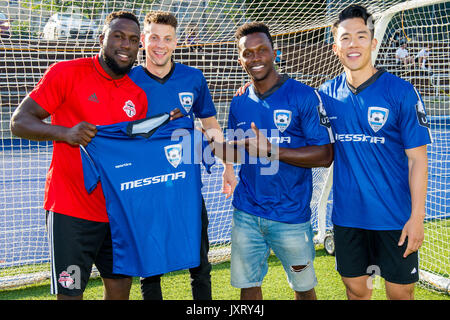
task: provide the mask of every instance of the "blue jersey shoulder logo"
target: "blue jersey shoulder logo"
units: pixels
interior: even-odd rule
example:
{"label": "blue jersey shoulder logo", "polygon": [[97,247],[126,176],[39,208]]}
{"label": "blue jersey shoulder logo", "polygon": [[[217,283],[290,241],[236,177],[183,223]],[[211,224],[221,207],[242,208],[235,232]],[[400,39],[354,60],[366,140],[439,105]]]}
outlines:
{"label": "blue jersey shoulder logo", "polygon": [[187,113],[189,113],[194,101],[194,97],[193,93],[189,92],[181,92],[180,94],[179,92],[179,97],[181,105],[183,106]]}
{"label": "blue jersey shoulder logo", "polygon": [[426,113],[425,108],[421,100],[419,98],[418,101],[415,107],[416,107],[416,112],[419,124],[422,126],[429,128],[429,122],[428,122]]}
{"label": "blue jersey shoulder logo", "polygon": [[289,110],[278,109],[280,110],[274,110],[274,115],[273,113],[274,118],[274,122],[276,126],[280,132],[284,132],[288,127],[290,124],[292,116],[292,112]]}
{"label": "blue jersey shoulder logo", "polygon": [[165,155],[169,163],[175,168],[179,165],[181,161],[182,151],[182,146],[181,144],[177,144],[175,145],[169,145],[164,147]]}
{"label": "blue jersey shoulder logo", "polygon": [[326,111],[321,102],[317,107],[317,109],[319,116],[320,125],[321,125],[327,128],[331,128],[331,124],[328,117],[326,113]]}
{"label": "blue jersey shoulder logo", "polygon": [[368,108],[368,120],[369,124],[373,130],[375,132],[379,131],[384,125],[386,122],[388,118],[389,113],[389,109],[375,106],[373,106]]}
{"label": "blue jersey shoulder logo", "polygon": [[428,121],[425,108],[420,97],[420,95],[416,88],[414,88],[414,90],[418,100],[415,106],[416,110],[416,112],[419,124],[429,129],[430,125]]}

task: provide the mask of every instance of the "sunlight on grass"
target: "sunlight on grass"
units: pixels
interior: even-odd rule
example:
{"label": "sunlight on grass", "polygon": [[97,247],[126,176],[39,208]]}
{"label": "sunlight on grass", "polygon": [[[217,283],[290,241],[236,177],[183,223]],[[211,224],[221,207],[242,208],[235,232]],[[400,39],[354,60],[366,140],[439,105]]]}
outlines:
{"label": "sunlight on grass", "polygon": [[[319,247],[316,251],[316,258],[314,264],[318,280],[316,291],[319,300],[346,300],[345,289],[339,275],[335,270],[334,257],[327,255],[323,249]],[[264,300],[293,300],[293,292],[288,285],[282,265],[273,254],[269,259],[269,270],[262,287]],[[164,275],[161,280],[164,299],[169,300],[192,300],[189,272],[185,270],[171,273]],[[232,287],[230,283],[230,276],[229,261],[213,266],[212,275],[212,284],[213,300],[239,300],[240,290]],[[49,280],[45,282],[16,289],[9,289],[0,291],[0,300],[52,300],[56,298],[50,295]],[[83,297],[88,300],[100,300],[103,296],[103,287],[101,279],[97,278],[90,281]],[[416,300],[449,300],[450,296],[426,290],[416,285],[415,296]],[[385,300],[384,283],[381,278],[376,281],[378,286],[373,290],[373,300]],[[141,300],[139,279],[135,277],[130,296],[130,300]]]}

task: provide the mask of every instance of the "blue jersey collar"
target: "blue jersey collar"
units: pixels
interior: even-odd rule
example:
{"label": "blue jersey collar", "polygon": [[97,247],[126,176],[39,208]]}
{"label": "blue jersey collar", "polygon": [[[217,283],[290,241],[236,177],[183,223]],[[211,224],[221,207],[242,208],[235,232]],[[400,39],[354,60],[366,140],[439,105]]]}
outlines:
{"label": "blue jersey collar", "polygon": [[282,74],[280,78],[276,84],[271,88],[263,94],[259,94],[255,89],[253,85],[252,87],[253,91],[257,97],[261,100],[262,100],[266,99],[276,91],[290,78],[289,75],[285,74]]}
{"label": "blue jersey collar", "polygon": [[356,95],[361,92],[375,82],[380,76],[386,72],[386,70],[382,68],[381,68],[373,75],[367,80],[359,86],[357,88],[353,87],[347,80],[347,76],[346,78],[346,82],[348,87],[352,93]]}

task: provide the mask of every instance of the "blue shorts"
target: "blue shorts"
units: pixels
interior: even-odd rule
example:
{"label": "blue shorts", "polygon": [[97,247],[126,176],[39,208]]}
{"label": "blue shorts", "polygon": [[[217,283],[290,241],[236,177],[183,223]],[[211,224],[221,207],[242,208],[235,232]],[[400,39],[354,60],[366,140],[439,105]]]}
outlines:
{"label": "blue shorts", "polygon": [[[313,262],[315,255],[312,230],[310,222],[298,224],[291,224],[270,220],[249,214],[239,210],[234,210],[232,225],[231,266],[231,286],[238,288],[260,287],[268,270],[268,259],[271,249],[280,260],[286,273],[288,282],[292,289],[299,292],[307,291],[315,287],[317,283]],[[300,271],[296,270],[297,266],[306,266]]]}

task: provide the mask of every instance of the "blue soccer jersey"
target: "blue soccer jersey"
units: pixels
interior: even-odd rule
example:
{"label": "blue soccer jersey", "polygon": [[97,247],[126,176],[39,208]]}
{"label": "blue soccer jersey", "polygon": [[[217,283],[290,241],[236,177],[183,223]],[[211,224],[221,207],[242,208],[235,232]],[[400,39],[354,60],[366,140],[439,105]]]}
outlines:
{"label": "blue soccer jersey", "polygon": [[98,133],[85,148],[81,148],[85,188],[91,193],[101,181],[111,230],[113,251],[113,273],[144,277],[199,266],[202,200],[201,195],[200,160],[203,162],[208,171],[214,162],[214,158],[203,139],[200,131],[194,130],[192,120],[185,117],[169,122],[167,113],[162,117],[153,117],[137,121],[97,127]]}
{"label": "blue soccer jersey", "polygon": [[[319,99],[318,93],[306,85],[285,76],[282,81],[271,90],[262,96],[257,94],[253,86],[249,87],[243,95],[234,97],[231,103],[228,126],[227,139],[238,139],[254,136],[250,126],[252,121],[266,135],[271,142],[281,147],[294,148],[312,145],[322,145],[329,144],[333,138],[327,117]],[[312,193],[312,174],[311,169],[294,166],[277,160],[270,162],[250,157],[245,151],[244,160],[239,173],[240,181],[234,192],[233,207],[248,213],[268,219],[288,223],[303,223],[309,221],[311,215],[310,204]]]}
{"label": "blue soccer jersey", "polygon": [[335,134],[333,188],[333,205],[332,220],[335,225],[376,230],[401,230],[411,214],[411,200],[408,177],[408,159],[404,150],[425,145],[432,142],[423,102],[417,90],[409,83],[381,69],[370,79],[356,90],[347,85],[345,73],[323,84],[320,89],[324,101],[324,105]]}
{"label": "blue soccer jersey", "polygon": [[152,116],[170,111],[177,107],[186,115],[194,119],[193,115],[198,118],[207,118],[216,115],[216,110],[209,91],[206,80],[202,72],[198,69],[178,63],[173,63],[172,68],[168,75],[163,78],[159,78],[149,73],[144,67],[140,66],[134,67],[128,75],[136,84],[146,92],[149,106],[147,116]]}

